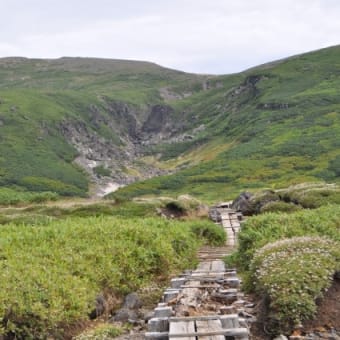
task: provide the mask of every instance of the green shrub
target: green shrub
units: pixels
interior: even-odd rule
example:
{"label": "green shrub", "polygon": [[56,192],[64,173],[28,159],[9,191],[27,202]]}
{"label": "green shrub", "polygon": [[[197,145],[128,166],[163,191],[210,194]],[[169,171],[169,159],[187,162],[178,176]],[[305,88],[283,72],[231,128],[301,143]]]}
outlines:
{"label": "green shrub", "polygon": [[40,193],[35,192],[21,191],[13,189],[7,188],[0,188],[0,205],[14,205],[22,203],[40,203],[48,201],[54,201],[58,199],[58,194],[51,192],[38,192]]}
{"label": "green shrub", "polygon": [[51,192],[43,192],[41,193],[37,193],[33,195],[31,199],[29,199],[30,202],[35,203],[42,203],[48,201],[56,201],[59,197],[57,193]]}
{"label": "green shrub", "polygon": [[299,185],[293,186],[281,192],[282,197],[284,201],[289,202],[293,202],[300,205],[304,208],[310,209],[314,209],[327,204],[340,204],[340,190],[339,186],[335,184],[315,183],[304,183]]}
{"label": "green shrub", "polygon": [[210,221],[197,221],[192,224],[191,229],[194,234],[200,239],[204,239],[206,244],[213,246],[220,246],[226,243],[226,234],[222,227],[219,225],[217,225]]}
{"label": "green shrub", "polygon": [[96,166],[98,167],[93,168],[94,173],[99,177],[109,176],[111,175],[111,171],[103,166],[101,164],[100,166]]}
{"label": "green shrub", "polygon": [[268,243],[276,241],[283,238],[299,236],[325,236],[335,240],[340,241],[340,234],[339,230],[340,226],[340,205],[329,205],[312,210],[303,210],[288,214],[286,213],[268,213],[248,218],[243,224],[239,236],[239,245],[237,251],[229,261],[236,263],[244,270],[249,270],[249,264],[253,257],[256,250]]}
{"label": "green shrub", "polygon": [[268,295],[270,300],[270,318],[269,323],[273,332],[273,327],[277,327],[274,331],[279,332],[289,333],[304,320],[312,318],[316,311],[316,306],[315,301],[331,284],[334,272],[340,268],[340,243],[325,238],[315,237],[296,237],[294,238],[284,239],[268,244],[256,251],[250,266],[250,272],[254,283],[255,289],[258,293]]}
{"label": "green shrub", "polygon": [[159,218],[137,218],[131,219],[100,216],[99,217],[69,218],[62,220],[47,220],[42,224],[8,224],[0,228],[0,264],[2,279],[0,294],[0,334],[17,338],[34,339],[53,337],[63,338],[63,326],[85,319],[94,306],[95,296],[104,291],[122,295],[154,282],[167,280],[174,272],[196,265],[196,251],[202,242],[192,232],[192,222],[169,221]]}
{"label": "green shrub", "polygon": [[261,213],[270,212],[294,212],[302,209],[302,207],[298,205],[292,203],[288,203],[281,201],[272,201],[274,202],[270,202],[261,207],[260,211]]}
{"label": "green shrub", "polygon": [[42,177],[35,177],[31,176],[29,177],[25,177],[20,180],[19,184],[24,187],[31,191],[39,191],[37,192],[46,191],[52,191],[64,196],[84,196],[84,190],[77,187],[60,181]]}

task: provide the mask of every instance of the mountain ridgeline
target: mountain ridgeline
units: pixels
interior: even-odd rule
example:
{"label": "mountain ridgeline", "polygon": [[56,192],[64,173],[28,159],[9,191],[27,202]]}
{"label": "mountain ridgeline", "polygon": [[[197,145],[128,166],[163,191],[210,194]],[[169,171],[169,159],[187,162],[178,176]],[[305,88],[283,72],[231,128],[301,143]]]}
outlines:
{"label": "mountain ridgeline", "polygon": [[257,67],[238,74],[219,76],[190,74],[168,69],[146,62],[80,58],[64,58],[53,60],[6,58],[0,60],[0,185],[20,191],[52,191],[62,195],[82,195],[100,193],[99,189],[111,184],[128,185],[114,193],[114,197],[124,199],[149,194],[176,195],[185,192],[207,200],[213,200],[230,195],[246,188],[278,187],[301,182],[317,181],[340,182],[340,47],[336,46]]}

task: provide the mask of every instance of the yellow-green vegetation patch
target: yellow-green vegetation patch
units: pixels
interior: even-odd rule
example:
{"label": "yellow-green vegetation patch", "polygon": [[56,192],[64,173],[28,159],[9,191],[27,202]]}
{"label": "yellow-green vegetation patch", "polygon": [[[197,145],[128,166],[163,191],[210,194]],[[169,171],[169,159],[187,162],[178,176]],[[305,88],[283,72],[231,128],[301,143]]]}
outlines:
{"label": "yellow-green vegetation patch", "polygon": [[151,282],[167,280],[172,273],[194,265],[197,248],[202,242],[197,236],[206,236],[193,231],[196,222],[187,222],[171,221],[158,218],[119,218],[104,216],[71,218],[47,222],[42,225],[8,224],[0,227],[0,271],[1,275],[0,306],[1,334],[14,336],[17,338],[34,339],[58,336],[63,337],[62,325],[85,319],[94,307],[95,296],[103,292],[121,295],[147,285]]}
{"label": "yellow-green vegetation patch", "polygon": [[34,192],[14,190],[14,189],[2,187],[0,190],[0,205],[15,205],[23,203],[39,203],[49,201],[54,201],[58,199],[58,194],[54,192],[49,191],[41,192]]}
{"label": "yellow-green vegetation patch", "polygon": [[268,295],[270,302],[270,318],[269,322],[272,330],[289,332],[306,319],[312,318],[316,311],[316,306],[315,302],[316,298],[321,297],[323,292],[330,286],[333,278],[334,272],[340,268],[339,262],[340,258],[340,243],[325,238],[317,237],[295,237],[274,242],[266,245],[255,252],[250,268],[256,291],[263,294]]}
{"label": "yellow-green vegetation patch", "polygon": [[73,338],[75,340],[103,340],[112,339],[120,335],[124,332],[124,329],[119,327],[107,324],[103,324],[88,332],[84,332],[84,333]]}

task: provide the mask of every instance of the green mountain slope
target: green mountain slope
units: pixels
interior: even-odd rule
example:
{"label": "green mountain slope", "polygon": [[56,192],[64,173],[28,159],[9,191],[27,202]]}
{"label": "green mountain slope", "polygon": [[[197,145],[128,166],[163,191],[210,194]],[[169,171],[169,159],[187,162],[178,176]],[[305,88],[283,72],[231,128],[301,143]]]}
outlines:
{"label": "green mountain slope", "polygon": [[110,183],[127,184],[138,181],[119,190],[114,195],[123,199],[146,194],[166,194],[191,193],[207,200],[214,200],[233,194],[241,189],[258,187],[283,186],[300,182],[322,180],[339,182],[340,169],[340,47],[336,46],[257,67],[239,74],[220,76],[193,75],[166,69],[151,63],[128,61],[74,58],[63,58],[56,60],[32,60],[21,58],[0,58],[0,185],[22,190],[39,191],[49,190],[68,195],[85,194],[90,186],[104,187]]}
{"label": "green mountain slope", "polygon": [[189,98],[187,102],[187,116],[198,114],[198,120],[207,126],[205,133],[205,146],[195,151],[183,154],[174,161],[166,162],[168,166],[194,165],[172,176],[160,177],[124,188],[117,192],[116,196],[129,197],[141,194],[175,194],[187,192],[209,200],[220,199],[229,195],[233,195],[240,190],[269,186],[278,187],[301,182],[321,180],[339,182],[340,166],[340,98],[338,94],[340,90],[340,47],[334,47],[284,60],[280,62],[259,67],[234,76],[223,76],[218,79],[226,85],[222,89],[218,89]]}
{"label": "green mountain slope", "polygon": [[[139,140],[143,124],[156,107],[164,102],[159,89],[166,89],[168,83],[175,84],[180,91],[193,91],[206,78],[162,68],[152,63],[112,60],[62,58],[58,60],[31,60],[23,58],[6,58],[0,60],[0,185],[26,189],[36,191],[49,190],[68,195],[87,193],[89,179],[101,181],[98,174],[109,174],[122,183],[135,179],[123,174],[125,168],[131,164],[139,151],[135,146]],[[142,172],[137,178],[145,176]],[[149,137],[146,132],[143,138]]]}

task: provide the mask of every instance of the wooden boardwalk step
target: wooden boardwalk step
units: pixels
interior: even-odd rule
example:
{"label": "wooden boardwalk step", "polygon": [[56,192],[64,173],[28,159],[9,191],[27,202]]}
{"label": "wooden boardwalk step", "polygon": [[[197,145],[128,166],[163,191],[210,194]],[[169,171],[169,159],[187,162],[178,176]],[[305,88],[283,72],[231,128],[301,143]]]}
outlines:
{"label": "wooden boardwalk step", "polygon": [[[223,331],[222,326],[220,320],[199,320],[197,321],[196,322],[196,327],[197,333],[205,333],[207,334],[212,332],[216,332]],[[198,339],[201,340],[225,340],[225,336],[223,335],[207,335],[205,336],[199,336]]]}
{"label": "wooden boardwalk step", "polygon": [[[164,303],[155,308],[154,317],[149,322],[149,332],[145,333],[145,339],[166,340],[170,339],[199,340],[224,340],[230,337],[236,340],[249,340],[249,331],[245,322],[238,316],[236,302],[240,295],[239,288],[241,280],[237,276],[236,270],[232,268],[226,268],[223,258],[232,252],[237,242],[237,235],[240,229],[240,216],[230,209],[221,212],[221,224],[228,237],[225,247],[214,248],[206,246],[198,252],[199,264],[196,270],[187,270],[179,277],[171,279],[171,287],[166,290],[163,297]],[[217,314],[211,315],[212,312]]]}
{"label": "wooden boardwalk step", "polygon": [[186,334],[195,334],[195,322],[193,321],[177,321],[179,322],[174,322],[170,323],[170,326],[169,339],[173,338],[172,334],[185,334],[181,338],[185,340],[196,340],[196,339],[195,335],[190,336],[186,336]]}

